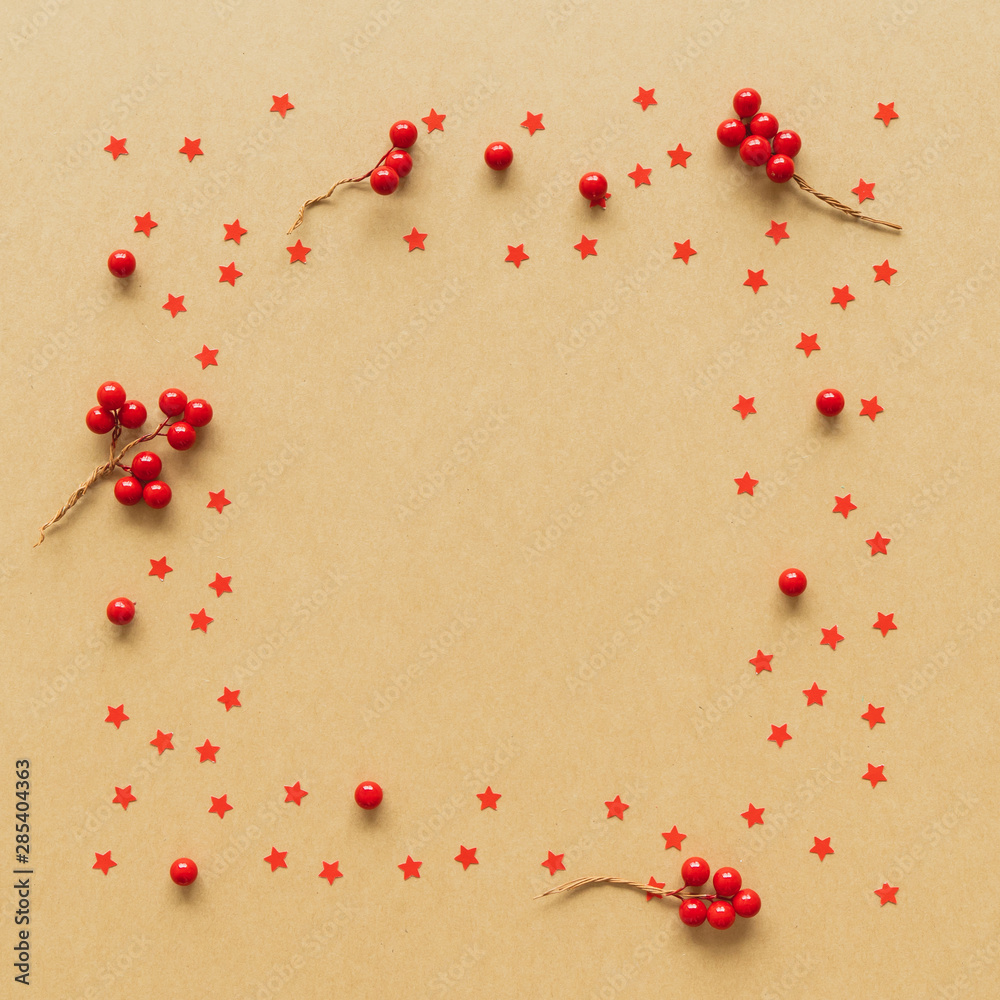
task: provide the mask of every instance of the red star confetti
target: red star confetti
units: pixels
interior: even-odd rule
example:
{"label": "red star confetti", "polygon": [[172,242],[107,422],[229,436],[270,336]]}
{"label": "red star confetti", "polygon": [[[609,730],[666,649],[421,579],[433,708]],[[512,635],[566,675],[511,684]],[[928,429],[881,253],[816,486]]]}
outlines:
{"label": "red star confetti", "polygon": [[220,349],[210,349],[207,345],[203,345],[202,351],[194,356],[196,360],[200,361],[203,370],[210,366],[219,366],[216,357]]}
{"label": "red star confetti", "polygon": [[661,833],[661,835],[665,840],[665,849],[675,848],[681,851],[681,844],[687,835],[679,832],[675,824],[670,831]]}
{"label": "red star confetti", "polygon": [[339,861],[328,863],[324,861],[322,864],[323,868],[319,876],[321,878],[326,878],[332,887],[335,879],[345,877],[339,870]]}
{"label": "red star confetti", "polygon": [[856,299],[849,291],[849,285],[846,285],[841,288],[832,287],[833,297],[830,303],[840,305],[845,311],[848,303]]}
{"label": "red star confetti", "polygon": [[240,690],[238,689],[232,691],[224,686],[224,691],[222,696],[216,700],[225,705],[227,713],[234,707],[242,707],[239,698]]}
{"label": "red star confetti", "polygon": [[624,819],[624,811],[628,809],[629,805],[622,802],[620,796],[616,795],[615,799],[604,803],[608,810],[607,819],[613,818]]}
{"label": "red star confetti", "polygon": [[200,757],[199,763],[210,762],[216,763],[216,754],[221,747],[212,745],[207,738],[203,745],[195,748]]}
{"label": "red star confetti", "polygon": [[111,706],[107,706],[109,714],[104,721],[115,724],[116,731],[120,728],[121,723],[130,719],[124,712],[124,705],[122,704],[115,708]]}
{"label": "red star confetti", "polygon": [[868,768],[866,773],[862,776],[862,780],[866,780],[870,782],[873,790],[879,782],[886,782],[887,778],[884,775],[884,765],[875,766],[868,762]]}
{"label": "red star confetti", "polygon": [[806,358],[814,351],[822,350],[817,342],[818,334],[807,334],[803,332],[800,335],[800,340],[796,347],[804,351]]}
{"label": "red star confetti", "polygon": [[406,861],[397,866],[403,872],[405,881],[411,878],[420,878],[419,872],[422,862],[414,861],[411,856],[407,855]]}
{"label": "red star confetti", "polygon": [[891,286],[891,277],[897,273],[897,269],[892,268],[889,263],[888,258],[881,264],[872,265],[876,275],[874,279],[875,283],[881,281]]}
{"label": "red star confetti", "polygon": [[874,556],[877,554],[887,554],[887,546],[892,539],[882,537],[880,532],[876,532],[875,537],[865,540],[871,549],[871,555]]}
{"label": "red star confetti", "polygon": [[836,514],[839,513],[846,519],[851,511],[857,509],[857,505],[852,502],[850,492],[844,496],[835,496],[835,506],[831,511]]}
{"label": "red star confetti", "polygon": [[754,666],[757,674],[765,671],[772,672],[771,661],[773,658],[773,654],[764,654],[762,650],[758,649],[756,656],[747,662]]}
{"label": "red star confetti", "polygon": [[899,118],[899,114],[894,111],[894,102],[889,102],[887,105],[877,101],[878,107],[878,111],[873,117],[877,120],[881,119],[887,128],[891,120]]}
{"label": "red star confetti", "polygon": [[588,238],[582,234],[581,241],[573,247],[580,252],[581,259],[585,259],[589,255],[597,255],[596,247],[597,239],[592,239]]}
{"label": "red star confetti", "polygon": [[756,807],[750,802],[747,811],[740,814],[747,822],[748,828],[757,825],[763,825],[763,819],[764,807]]}
{"label": "red star confetti", "polygon": [[591,199],[590,203],[590,207],[601,207],[602,209],[606,208],[606,200],[612,196],[609,192],[602,197]]}
{"label": "red star confetti", "polygon": [[771,734],[766,740],[776,743],[780,750],[784,743],[792,738],[787,731],[787,723],[780,726],[771,725]]}
{"label": "red star confetti", "polygon": [[880,898],[880,906],[884,906],[888,903],[897,904],[896,895],[900,887],[892,887],[886,881],[881,888],[873,891]]}
{"label": "red star confetti", "polygon": [[496,803],[502,796],[498,793],[493,792],[489,785],[484,793],[476,793],[476,797],[480,799],[481,803],[481,811],[489,808],[496,811]]}
{"label": "red star confetti", "polygon": [[803,689],[802,693],[807,697],[807,707],[813,705],[823,706],[823,698],[828,691],[824,689],[820,689],[816,683],[814,682],[810,689]]}
{"label": "red star confetti", "polygon": [[680,143],[676,148],[668,151],[671,161],[670,167],[679,166],[686,169],[686,162],[692,153],[685,150]]}
{"label": "red star confetti", "polygon": [[281,96],[272,95],[273,104],[269,111],[274,112],[278,112],[283,120],[288,111],[294,109],[294,105],[290,103],[288,93]]}
{"label": "red star confetti", "polygon": [[821,645],[825,644],[835,651],[838,643],[843,641],[844,637],[839,634],[838,627],[835,625],[829,629],[820,627],[824,637],[820,641]]}
{"label": "red star confetti", "polygon": [[410,253],[414,250],[425,250],[424,241],[428,234],[418,232],[417,227],[413,227],[411,233],[402,237],[408,244]]}
{"label": "red star confetti", "polygon": [[443,131],[443,125],[446,115],[437,113],[433,107],[428,116],[421,119],[427,126],[428,133],[437,130]]}
{"label": "red star confetti", "polygon": [[463,845],[460,845],[460,853],[453,859],[457,862],[462,864],[463,870],[467,870],[471,865],[479,863],[476,854],[477,848],[467,848]]}
{"label": "red star confetti", "polygon": [[172,737],[174,733],[164,733],[158,729],[156,737],[150,741],[150,745],[157,747],[158,751],[158,755],[162,755],[166,750],[173,750]]}
{"label": "red star confetti", "polygon": [[867,712],[860,717],[868,722],[870,729],[874,728],[876,724],[886,724],[883,715],[885,706],[877,707],[869,703]]}
{"label": "red star confetti", "polygon": [[[101,870],[106,876],[112,867],[117,867],[117,862],[112,861],[111,850],[102,854],[95,851],[95,863],[91,868]],[[895,902],[894,898],[892,901]]]}
{"label": "red star confetti", "polygon": [[691,247],[690,238],[682,243],[674,242],[675,252],[672,259],[682,259],[686,265],[690,257],[696,255],[698,252]]}
{"label": "red star confetti", "polygon": [[[665,883],[659,882],[652,876],[647,884],[651,887],[659,889],[665,889]],[[658,899],[663,898],[659,893],[646,892],[646,899],[647,902],[653,899]]]}
{"label": "red star confetti", "polygon": [[852,189],[852,193],[854,193],[858,196],[859,204],[867,200],[874,200],[873,194],[874,182],[869,183],[860,178],[858,186]]}
{"label": "red star confetti", "polygon": [[167,564],[166,556],[159,559],[150,559],[151,567],[148,574],[150,576],[157,576],[161,581],[165,580],[165,575],[173,570]]}
{"label": "red star confetti", "polygon": [[290,255],[290,259],[289,263],[293,263],[297,261],[305,264],[307,255],[313,249],[304,246],[299,238],[295,245],[286,248]]}
{"label": "red star confetti", "polygon": [[221,597],[225,593],[232,593],[232,589],[230,585],[231,576],[224,577],[217,573],[215,579],[207,585],[216,591],[217,597]]}
{"label": "red star confetti", "polygon": [[831,846],[829,837],[822,839],[814,836],[814,846],[810,849],[810,853],[816,854],[821,861],[827,856],[835,853]]}
{"label": "red star confetti", "polygon": [[541,865],[548,868],[552,877],[557,871],[566,869],[563,863],[564,854],[558,854],[548,851],[548,858],[542,862]]}
{"label": "red star confetti", "polygon": [[262,859],[270,865],[272,873],[279,868],[287,868],[286,859],[288,851],[279,851],[272,844],[272,849],[269,855]]}
{"label": "red star confetti", "polygon": [[639,86],[637,96],[633,99],[633,103],[640,104],[643,111],[647,110],[649,106],[658,104],[654,96],[655,88],[646,90]]}
{"label": "red star confetti", "polygon": [[227,812],[234,808],[227,803],[227,793],[220,797],[210,796],[212,801],[212,805],[208,811],[211,813],[217,813],[221,820]]}
{"label": "red star confetti", "polygon": [[733,480],[738,486],[737,496],[747,492],[752,497],[754,493],[754,487],[760,482],[750,476],[749,472],[745,472],[744,476]]}
{"label": "red star confetti", "polygon": [[225,488],[217,492],[209,491],[210,500],[206,507],[215,509],[221,514],[223,509],[232,503],[225,496]]}
{"label": "red star confetti", "polygon": [[527,128],[531,137],[537,130],[546,130],[542,122],[543,113],[535,114],[527,111],[525,121],[521,122],[521,127]]}
{"label": "red star confetti", "polygon": [[239,245],[242,237],[249,231],[241,226],[238,218],[231,224],[223,224],[227,235],[224,237],[224,241],[232,240]]}
{"label": "red star confetti", "polygon": [[221,283],[225,282],[235,286],[236,279],[242,276],[243,272],[238,271],[235,265],[235,262],[231,262],[229,265],[219,266],[221,274],[219,281]]}
{"label": "red star confetti", "polygon": [[184,144],[178,152],[187,156],[190,164],[196,156],[204,155],[200,147],[201,138],[195,139],[191,139],[185,136]]}
{"label": "red star confetti", "polygon": [[883,614],[877,611],[877,621],[873,624],[873,628],[880,630],[884,639],[889,631],[898,629],[894,622],[894,613]]}
{"label": "red star confetti", "polygon": [[161,308],[170,311],[172,318],[176,318],[176,314],[187,311],[184,305],[184,295],[176,296],[168,293],[168,301]]}
{"label": "red star confetti", "polygon": [[651,185],[649,178],[652,168],[645,168],[637,163],[634,171],[628,173],[628,176],[633,179],[635,188],[637,188],[641,185]]}
{"label": "red star confetti", "polygon": [[756,271],[748,270],[748,278],[743,284],[748,287],[752,288],[756,295],[760,287],[769,285],[763,276],[763,269]]}
{"label": "red star confetti", "polygon": [[118,139],[111,135],[109,144],[103,150],[112,154],[114,161],[121,155],[129,155],[126,146],[127,138]]}
{"label": "red star confetti", "polygon": [[507,245],[508,253],[504,261],[514,263],[518,270],[521,263],[526,260],[530,259],[528,255],[524,252],[524,244],[522,243],[516,247]]}
{"label": "red star confetti", "polygon": [[301,788],[300,782],[296,781],[292,786],[283,786],[286,792],[285,802],[294,802],[297,806],[301,804],[301,800],[309,793]]}
{"label": "red star confetti", "polygon": [[111,802],[122,805],[123,810],[127,811],[128,806],[131,802],[136,801],[136,797],[131,793],[131,784],[121,788],[115,786],[116,795]]}
{"label": "red star confetti", "polygon": [[207,633],[207,626],[215,620],[206,614],[204,606],[198,613],[188,613],[192,621],[191,626],[191,630],[200,630],[204,633]]}
{"label": "red star confetti", "polygon": [[879,404],[877,396],[874,396],[870,399],[861,399],[862,408],[859,414],[861,416],[868,416],[873,422],[878,414],[884,411],[884,407]]}
{"label": "red star confetti", "polygon": [[787,223],[781,223],[771,220],[771,227],[764,235],[773,239],[776,246],[782,239],[788,239],[790,238],[786,231]]}
{"label": "red star confetti", "polygon": [[740,413],[741,419],[745,420],[748,415],[757,413],[754,404],[755,397],[745,397],[740,394],[738,396],[738,403],[731,408]]}
{"label": "red star confetti", "polygon": [[151,229],[157,227],[157,223],[151,219],[151,213],[147,212],[142,216],[134,216],[135,224],[134,232],[143,232],[148,238],[151,234]]}

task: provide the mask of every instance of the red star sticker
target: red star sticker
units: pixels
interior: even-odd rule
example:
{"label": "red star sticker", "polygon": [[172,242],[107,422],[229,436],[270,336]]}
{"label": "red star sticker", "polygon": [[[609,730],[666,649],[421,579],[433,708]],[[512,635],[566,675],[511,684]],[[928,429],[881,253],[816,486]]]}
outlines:
{"label": "red star sticker", "polygon": [[423,862],[415,861],[408,854],[406,860],[407,861],[397,866],[403,872],[405,881],[411,878],[420,878],[419,869]]}
{"label": "red star sticker", "polygon": [[822,839],[814,836],[814,846],[810,849],[810,853],[817,854],[821,862],[827,856],[835,853],[831,846],[829,837]]}
{"label": "red star sticker", "polygon": [[297,806],[301,805],[301,799],[310,793],[302,789],[299,781],[295,781],[294,785],[288,786],[283,786],[286,792],[285,802],[294,802]]}
{"label": "red star sticker", "polygon": [[844,496],[835,496],[835,506],[832,511],[835,514],[840,513],[846,519],[851,511],[857,509],[857,505],[852,502],[850,492]]}
{"label": "red star sticker", "polygon": [[658,104],[654,97],[655,89],[644,90],[641,86],[638,89],[638,95],[633,99],[633,103],[640,104],[643,111],[647,110],[649,106]]}
{"label": "red star sticker", "polygon": [[185,141],[179,152],[187,156],[190,164],[196,156],[204,155],[200,147],[201,138],[195,139],[191,139],[185,136]]}
{"label": "red star sticker", "polygon": [[608,193],[601,197],[590,200],[590,207],[597,207],[606,208],[606,200],[612,196]]}
{"label": "red star sticker", "polygon": [[233,807],[227,803],[227,793],[220,797],[210,796],[212,801],[212,805],[208,811],[219,815],[220,819],[224,817],[225,813],[233,809]]}
{"label": "red star sticker", "polygon": [[682,243],[674,242],[675,252],[672,259],[682,259],[686,265],[690,257],[696,255],[697,251],[692,248],[690,242],[690,238]]}
{"label": "red star sticker", "polygon": [[151,229],[157,227],[157,223],[151,219],[151,213],[147,212],[142,216],[134,216],[136,224],[133,232],[143,232],[148,238],[151,234]]}
{"label": "red star sticker", "polygon": [[120,729],[121,723],[130,719],[124,712],[124,705],[122,704],[115,708],[111,706],[107,706],[109,714],[104,721],[115,724],[116,730]]}
{"label": "red star sticker", "polygon": [[476,797],[480,799],[481,803],[481,811],[490,808],[496,811],[496,803],[502,796],[498,793],[493,792],[489,785],[484,793],[476,793]]}
{"label": "red star sticker", "polygon": [[889,631],[898,629],[894,622],[894,613],[883,614],[877,611],[877,616],[878,620],[873,624],[873,628],[880,630],[884,639]]}
{"label": "red star sticker", "polygon": [[156,737],[150,741],[150,745],[158,747],[158,755],[162,755],[165,751],[174,749],[172,742],[173,733],[164,733],[158,729]]}
{"label": "red star sticker", "polygon": [[176,296],[168,293],[168,301],[161,308],[170,311],[172,318],[176,318],[176,314],[187,311],[184,305],[184,295]]}
{"label": "red star sticker", "polygon": [[859,414],[861,416],[868,416],[873,422],[878,414],[885,410],[878,402],[877,396],[874,396],[870,399],[861,399],[862,408]]}
{"label": "red star sticker", "polygon": [[188,613],[192,621],[191,630],[200,630],[204,633],[207,633],[207,626],[215,620],[206,614],[204,606],[198,613]]}
{"label": "red star sticker", "polygon": [[232,503],[225,496],[225,488],[217,492],[209,491],[210,500],[206,507],[215,509],[221,514],[223,509]]}
{"label": "red star sticker", "polygon": [[860,178],[858,186],[852,189],[852,193],[854,193],[858,196],[859,204],[867,200],[874,200],[872,191],[875,185],[874,182],[869,183]]}
{"label": "red star sticker", "polygon": [[897,273],[897,269],[892,268],[887,258],[881,265],[877,264],[872,266],[877,276],[873,279],[875,283],[881,281],[891,286],[891,277]]}
{"label": "red star sticker", "polygon": [[551,876],[555,875],[556,871],[565,870],[565,866],[563,863],[564,854],[558,854],[548,851],[548,856],[546,860],[541,863],[541,865],[548,868]]}
{"label": "red star sticker", "polygon": [[290,254],[290,259],[289,263],[293,263],[297,261],[301,262],[305,264],[307,255],[313,248],[304,247],[300,238],[294,246],[285,247]]}
{"label": "red star sticker", "polygon": [[870,730],[874,728],[876,724],[886,724],[883,715],[885,706],[877,707],[869,703],[867,712],[860,717],[864,719],[869,723]]}
{"label": "red star sticker", "polygon": [[413,227],[411,233],[402,237],[408,244],[410,252],[417,249],[425,250],[424,241],[428,234],[418,232],[417,227]]}
{"label": "red star sticker", "polygon": [[773,658],[773,654],[764,654],[762,650],[758,649],[756,656],[748,661],[751,665],[755,666],[756,674],[766,671],[772,672],[771,661]]}
{"label": "red star sticker", "polygon": [[897,904],[896,895],[900,887],[892,887],[886,881],[881,888],[873,891],[880,899],[880,906],[884,906],[888,903]]}
{"label": "red star sticker", "polygon": [[207,738],[205,742],[202,746],[195,748],[200,756],[199,763],[210,762],[216,763],[216,754],[221,747],[212,745]]}
{"label": "red star sticker", "polygon": [[756,271],[748,270],[748,279],[742,284],[752,288],[756,295],[760,287],[769,285],[763,276],[763,269]]}
{"label": "red star sticker", "polygon": [[745,472],[744,476],[739,478],[735,478],[734,481],[738,486],[738,491],[737,496],[746,493],[753,497],[755,487],[759,481],[754,479],[750,476],[749,472]]}
{"label": "red star sticker", "polygon": [[111,135],[109,144],[103,148],[112,155],[115,162],[120,155],[129,155],[126,146],[127,138],[118,139]]}
{"label": "red star sticker", "polygon": [[868,762],[868,767],[867,771],[862,777],[863,780],[868,780],[871,784],[873,790],[879,782],[886,782],[887,778],[884,775],[884,765],[875,766]]}
{"label": "red star sticker", "polygon": [[477,848],[467,848],[463,845],[460,845],[460,851],[459,855],[455,856],[454,860],[462,864],[464,871],[474,864],[478,865],[478,860],[476,857]]}
{"label": "red star sticker", "polygon": [[233,240],[239,245],[242,237],[249,231],[241,226],[238,218],[231,224],[223,224],[227,235],[224,237],[224,241]]}
{"label": "red star sticker", "polygon": [[276,847],[272,845],[272,849],[269,855],[262,860],[270,864],[272,873],[279,868],[283,868],[287,869],[287,865],[285,860],[287,856],[288,851],[278,851]]}
{"label": "red star sticker", "polygon": [[755,397],[745,397],[738,393],[738,403],[731,409],[740,413],[741,419],[745,420],[748,415],[757,413],[754,404]]}
{"label": "red star sticker", "polygon": [[635,189],[642,185],[650,185],[649,176],[652,168],[645,168],[637,163],[635,170],[627,174],[634,182]]}
{"label": "red star sticker", "polygon": [[747,811],[740,814],[747,822],[748,828],[754,825],[763,825],[763,819],[764,807],[756,807],[750,802]]}
{"label": "red star sticker", "polygon": [[820,642],[821,645],[825,644],[835,651],[838,643],[843,641],[844,637],[839,634],[838,627],[835,625],[828,629],[820,627],[824,637]]}
{"label": "red star sticker", "polygon": [[849,285],[846,285],[841,288],[832,287],[833,297],[830,304],[839,304],[845,310],[849,302],[855,300],[855,296],[852,295],[849,290]]}
{"label": "red star sticker", "polygon": [[823,706],[823,698],[828,691],[824,689],[820,689],[816,683],[814,682],[810,689],[803,689],[802,693],[807,697],[807,707],[815,704]]}
{"label": "red star sticker", "polygon": [[173,570],[167,564],[166,556],[159,559],[150,559],[151,567],[148,576],[157,576],[161,581],[165,580],[165,575]]}
{"label": "red star sticker", "polygon": [[526,127],[529,131],[529,135],[533,135],[537,130],[546,130],[542,122],[543,113],[534,114],[530,112],[526,112],[526,120],[521,123],[521,127]]}
{"label": "red star sticker", "polygon": [[242,277],[243,272],[238,271],[233,261],[228,265],[224,266],[219,266],[221,274],[219,281],[221,283],[225,282],[229,283],[234,287],[237,278]]}
{"label": "red star sticker", "polygon": [[208,586],[216,591],[217,597],[221,597],[225,593],[232,593],[232,589],[230,585],[231,576],[222,577],[217,571],[214,581],[210,582]]}
{"label": "red star sticker", "polygon": [[606,801],[604,805],[608,808],[607,818],[613,818],[624,819],[624,811],[628,809],[629,805],[621,801],[620,795],[616,795],[615,799],[610,801]]}
{"label": "red star sticker", "polygon": [[240,690],[238,689],[232,691],[224,686],[224,692],[222,696],[217,699],[217,701],[224,704],[227,712],[234,707],[242,707],[239,698]]}
{"label": "red star sticker", "polygon": [[115,786],[116,795],[112,801],[121,805],[126,812],[130,802],[136,801],[136,797],[131,793],[131,784],[121,788]]}
{"label": "red star sticker", "polygon": [[505,259],[505,262],[512,262],[519,269],[521,262],[530,259],[528,255],[524,252],[524,245],[523,243],[515,247],[508,244],[508,254]]}
{"label": "red star sticker", "polygon": [[[659,889],[665,889],[665,883],[659,882],[652,876],[647,884],[651,887]],[[647,902],[653,899],[659,899],[663,897],[659,893],[647,892],[646,897]]]}
{"label": "red star sticker", "polygon": [[443,131],[443,122],[447,116],[437,113],[433,107],[428,116],[421,119],[427,126],[428,133],[437,130]]}
{"label": "red star sticker", "polygon": [[272,95],[273,104],[269,111],[274,112],[278,112],[284,120],[287,111],[294,109],[294,105],[290,103],[288,93],[281,96]]}
{"label": "red star sticker", "polygon": [[332,887],[335,879],[345,877],[339,870],[339,861],[328,863],[322,861],[323,869],[318,877],[326,878]]}
{"label": "red star sticker", "polygon": [[899,118],[899,114],[894,111],[894,102],[889,102],[887,105],[877,101],[878,107],[878,112],[873,116],[876,120],[881,119],[887,128],[890,121]]}
{"label": "red star sticker", "polygon": [[800,340],[796,347],[804,351],[806,358],[814,351],[821,349],[817,342],[818,334],[805,334],[803,331],[800,335]]}
{"label": "red star sticker", "polygon": [[680,142],[677,147],[673,150],[668,151],[671,161],[670,167],[679,166],[686,169],[686,162],[692,153],[685,150]]}
{"label": "red star sticker", "polygon": [[218,364],[216,357],[220,349],[210,349],[207,345],[203,345],[202,351],[194,356],[196,360],[200,360],[203,371],[209,366],[217,366]]}
{"label": "red star sticker", "polygon": [[874,556],[877,554],[887,554],[887,546],[892,539],[882,537],[880,532],[876,532],[875,537],[865,540],[871,549],[871,555]]}
{"label": "red star sticker", "polygon": [[585,259],[589,255],[597,255],[596,247],[597,239],[592,239],[588,238],[582,234],[581,241],[573,247],[581,253],[581,259]]}
{"label": "red star sticker", "polygon": [[106,876],[112,867],[117,867],[117,862],[112,861],[111,850],[102,854],[95,851],[95,862],[92,868],[101,870]]}
{"label": "red star sticker", "polygon": [[770,237],[774,240],[776,246],[781,240],[790,238],[786,231],[787,223],[781,223],[771,220],[771,227],[764,235]]}
{"label": "red star sticker", "polygon": [[681,844],[687,835],[679,832],[675,824],[670,831],[661,833],[661,835],[665,840],[665,849],[675,848],[681,851]]}
{"label": "red star sticker", "polygon": [[787,723],[779,727],[771,724],[771,734],[767,739],[768,741],[775,742],[780,750],[784,742],[792,738],[787,731]]}

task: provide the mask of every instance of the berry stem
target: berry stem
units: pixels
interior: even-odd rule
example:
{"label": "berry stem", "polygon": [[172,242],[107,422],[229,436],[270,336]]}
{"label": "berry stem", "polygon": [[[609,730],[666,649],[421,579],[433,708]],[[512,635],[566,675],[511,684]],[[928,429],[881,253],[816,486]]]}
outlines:
{"label": "berry stem", "polygon": [[900,231],[902,230],[902,226],[894,223],[867,216],[855,209],[829,196],[819,192],[809,185],[801,176],[796,173],[791,177],[801,189],[814,196],[834,208],[858,220]]}
{"label": "berry stem", "polygon": [[671,890],[612,876],[593,876],[579,878],[552,888],[538,895],[535,899],[566,891],[570,891],[584,886],[603,883],[621,885],[639,890],[662,898],[673,897],[679,900],[694,898],[709,901],[715,901],[721,899],[728,900],[732,897],[719,896],[711,893],[705,894],[686,892],[687,886],[683,886],[677,889]]}

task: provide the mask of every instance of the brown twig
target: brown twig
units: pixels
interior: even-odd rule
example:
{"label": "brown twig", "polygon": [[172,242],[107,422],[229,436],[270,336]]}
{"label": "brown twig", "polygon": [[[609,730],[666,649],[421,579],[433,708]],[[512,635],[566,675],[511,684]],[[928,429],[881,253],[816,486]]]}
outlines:
{"label": "brown twig", "polygon": [[803,190],[836,209],[858,220],[889,228],[898,231],[902,231],[902,226],[894,223],[867,216],[855,209],[829,196],[819,192],[812,187],[798,174],[793,174],[792,178],[799,186]]}
{"label": "brown twig", "polygon": [[301,225],[305,210],[309,207],[330,198],[336,188],[343,184],[360,182],[368,178],[386,159],[395,147],[392,147],[381,157],[374,167],[364,174],[358,177],[341,179],[337,182],[323,195],[307,200],[300,208],[296,219],[285,235],[290,234]]}
{"label": "brown twig", "polygon": [[536,899],[593,884],[603,883],[621,885],[662,897],[675,897],[679,899],[695,898],[704,899],[712,899],[721,898],[711,894],[685,893],[686,886],[673,890],[668,890],[653,885],[641,883],[626,879],[610,876],[593,876],[579,878],[552,888],[534,897]]}

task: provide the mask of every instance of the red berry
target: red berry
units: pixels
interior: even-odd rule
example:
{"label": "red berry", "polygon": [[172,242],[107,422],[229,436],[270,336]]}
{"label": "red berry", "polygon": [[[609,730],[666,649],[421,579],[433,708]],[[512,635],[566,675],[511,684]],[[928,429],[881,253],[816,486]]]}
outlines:
{"label": "red berry", "polygon": [[775,136],[779,129],[778,120],[772,115],[768,113],[758,113],[752,117],[749,127],[751,134],[763,137],[769,140]]}
{"label": "red berry", "polygon": [[761,905],[761,901],[758,893],[751,889],[743,889],[734,896],[732,902],[733,908],[739,916],[747,918],[755,916],[760,911]]}
{"label": "red berry", "polygon": [[760,166],[767,162],[771,157],[770,145],[766,139],[753,135],[749,135],[742,142],[739,148],[739,155],[744,162],[752,166]]}
{"label": "red berry", "polygon": [[135,606],[133,602],[127,598],[122,597],[112,600],[108,605],[106,611],[108,619],[114,624],[122,626],[128,624],[133,620],[135,613]]}
{"label": "red berry", "polygon": [[704,902],[699,899],[686,899],[680,904],[679,911],[679,916],[682,922],[689,926],[698,926],[705,922],[707,915],[707,908]]}
{"label": "red berry", "polygon": [[832,417],[841,413],[845,404],[845,400],[843,394],[835,389],[827,389],[820,392],[816,399],[816,404],[818,411],[825,416]]}
{"label": "red berry", "polygon": [[178,421],[170,426],[167,432],[167,440],[169,445],[176,450],[181,451],[185,451],[192,447],[196,439],[196,431],[191,425],[183,421]]}
{"label": "red berry", "polygon": [[203,427],[211,421],[213,414],[212,406],[205,399],[194,399],[187,402],[184,412],[184,421],[193,427],[198,428]]}
{"label": "red berry", "polygon": [[748,118],[753,116],[759,111],[761,100],[759,93],[755,90],[751,88],[745,88],[736,93],[733,99],[733,107],[738,117],[743,118]]}
{"label": "red berry", "polygon": [[484,158],[487,165],[492,169],[496,171],[501,171],[506,169],[511,165],[513,158],[513,152],[510,146],[504,142],[492,142],[485,150]]}
{"label": "red berry", "polygon": [[731,897],[735,895],[740,889],[742,885],[742,879],[740,873],[735,869],[731,867],[725,867],[717,870],[713,877],[713,884],[716,894],[720,896]]}
{"label": "red berry", "polygon": [[682,878],[686,886],[703,886],[707,881],[710,874],[710,869],[708,863],[703,858],[697,857],[691,857],[684,861],[682,865],[681,872]]}
{"label": "red berry", "polygon": [[783,154],[776,154],[767,161],[766,168],[766,172],[769,179],[776,183],[784,183],[791,179],[795,172],[794,162],[791,157]]}
{"label": "red berry", "polygon": [[169,417],[180,415],[184,410],[187,403],[187,395],[182,391],[175,388],[170,388],[161,393],[159,400],[159,407],[164,414]]}
{"label": "red berry", "polygon": [[801,140],[799,136],[796,132],[789,130],[782,130],[777,133],[772,140],[772,148],[775,154],[779,154],[792,157],[796,156],[801,148]]}
{"label": "red berry", "polygon": [[157,479],[160,474],[162,467],[161,459],[156,453],[149,451],[144,451],[137,454],[132,460],[131,469],[132,475],[143,482],[147,482]]}
{"label": "red berry", "polygon": [[805,574],[800,570],[793,568],[789,568],[782,572],[779,578],[779,589],[787,596],[798,596],[803,593],[807,585],[807,580]]}
{"label": "red berry", "polygon": [[606,194],[608,185],[606,179],[602,174],[595,172],[591,172],[584,175],[579,182],[579,188],[581,195],[591,201],[602,199]]}
{"label": "red berry", "polygon": [[114,489],[114,494],[117,500],[122,504],[128,506],[132,506],[138,503],[142,499],[143,491],[143,487],[140,481],[133,476],[120,478],[115,484]]}
{"label": "red berry", "polygon": [[412,156],[403,150],[396,149],[389,153],[384,162],[384,165],[394,170],[400,179],[405,178],[411,171],[413,165]]}
{"label": "red berry", "polygon": [[126,392],[118,382],[110,381],[102,384],[97,391],[97,400],[100,405],[108,410],[115,411],[120,409],[126,400]]}
{"label": "red berry", "polygon": [[725,146],[731,148],[735,148],[739,146],[747,135],[746,127],[740,119],[727,119],[718,125],[717,136],[720,142]]}
{"label": "red berry", "polygon": [[170,868],[170,876],[173,882],[180,886],[187,886],[193,883],[197,877],[198,873],[198,869],[196,864],[193,860],[186,858],[179,858],[173,862]]}
{"label": "red berry", "polygon": [[126,400],[119,412],[119,419],[123,427],[131,429],[138,428],[144,423],[147,418],[147,414],[146,407],[140,401],[134,400]]}
{"label": "red berry", "polygon": [[121,249],[113,252],[108,259],[108,267],[112,274],[118,277],[123,278],[130,276],[134,273],[136,266],[136,261],[134,255],[127,250]]}
{"label": "red berry", "polygon": [[375,169],[372,173],[370,179],[370,183],[373,190],[377,193],[383,195],[390,195],[397,189],[399,181],[399,176],[393,168],[385,166],[382,166]]}
{"label": "red berry", "polygon": [[98,434],[105,434],[111,431],[115,425],[115,419],[113,414],[102,406],[91,408],[86,415],[86,424],[91,431]]}
{"label": "red berry", "polygon": [[161,509],[170,503],[172,494],[169,486],[164,482],[158,480],[147,483],[143,490],[143,499],[146,505],[154,509]]}
{"label": "red berry", "polygon": [[372,810],[378,807],[383,798],[383,792],[380,786],[376,782],[366,781],[358,785],[355,791],[354,795],[356,803],[362,808],[366,810]]}
{"label": "red berry", "polygon": [[409,148],[417,141],[418,133],[416,126],[411,122],[407,120],[401,120],[394,123],[390,128],[389,134],[391,143],[395,146],[405,150]]}
{"label": "red berry", "polygon": [[707,913],[707,918],[709,923],[713,928],[720,929],[728,929],[735,921],[736,913],[734,907],[727,901],[719,900],[710,904]]}

